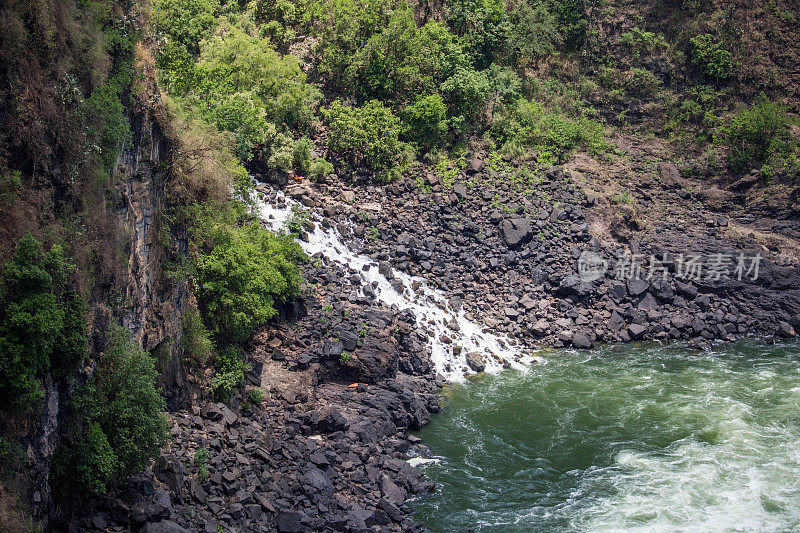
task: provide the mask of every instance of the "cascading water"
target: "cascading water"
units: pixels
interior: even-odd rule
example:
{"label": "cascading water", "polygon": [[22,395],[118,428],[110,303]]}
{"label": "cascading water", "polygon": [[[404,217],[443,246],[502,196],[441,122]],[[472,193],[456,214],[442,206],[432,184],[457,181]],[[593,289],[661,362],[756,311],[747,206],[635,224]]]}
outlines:
{"label": "cascading water", "polygon": [[[344,241],[341,234],[334,228],[325,228],[314,219],[314,230],[308,233],[308,239],[299,243],[309,256],[319,254],[336,263],[344,266],[360,276],[362,284],[372,284],[377,299],[387,306],[413,312],[419,326],[428,331],[431,350],[431,359],[437,371],[450,381],[463,381],[464,375],[472,372],[467,363],[467,354],[480,353],[486,366],[485,371],[494,372],[503,369],[505,363],[519,369],[525,369],[523,363],[533,360],[531,356],[525,356],[508,340],[483,330],[480,325],[468,319],[463,310],[454,311],[443,293],[430,287],[425,279],[411,276],[394,269],[381,271],[377,262],[351,249]],[[255,198],[260,218],[273,230],[283,229],[292,216],[292,206],[299,204],[279,191],[272,190],[269,195],[257,193]],[[318,218],[320,214],[310,211],[312,218]]]}

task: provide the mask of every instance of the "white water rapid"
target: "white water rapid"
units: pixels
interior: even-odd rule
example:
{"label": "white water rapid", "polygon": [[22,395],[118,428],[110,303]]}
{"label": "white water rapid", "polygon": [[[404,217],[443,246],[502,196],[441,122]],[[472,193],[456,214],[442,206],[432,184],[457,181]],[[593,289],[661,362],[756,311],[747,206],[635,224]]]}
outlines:
{"label": "white water rapid", "polygon": [[[466,374],[472,373],[467,363],[467,354],[478,353],[483,356],[486,372],[495,372],[503,369],[503,361],[517,368],[525,368],[522,362],[528,362],[509,340],[485,331],[480,325],[466,318],[464,310],[454,311],[442,292],[430,287],[426,280],[392,269],[391,276],[402,283],[402,290],[396,290],[389,278],[380,272],[378,263],[366,256],[358,253],[349,247],[335,228],[324,228],[320,223],[321,215],[312,210],[308,210],[315,231],[308,233],[308,241],[298,241],[308,256],[319,254],[336,263],[345,266],[361,278],[362,284],[373,284],[377,299],[387,306],[410,311],[415,315],[418,326],[427,330],[431,349],[431,359],[437,371],[449,381],[463,381]],[[260,218],[273,230],[281,230],[292,215],[292,206],[299,204],[279,191],[273,191],[268,195],[256,192],[256,204]]]}

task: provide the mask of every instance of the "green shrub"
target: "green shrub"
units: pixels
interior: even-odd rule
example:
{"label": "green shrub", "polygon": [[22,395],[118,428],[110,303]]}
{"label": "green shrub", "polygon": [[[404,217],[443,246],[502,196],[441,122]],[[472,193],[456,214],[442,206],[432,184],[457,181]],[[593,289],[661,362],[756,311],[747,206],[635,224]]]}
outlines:
{"label": "green shrub", "polygon": [[354,166],[364,164],[375,170],[384,170],[393,166],[403,147],[399,137],[401,128],[399,119],[381,102],[373,100],[360,107],[346,107],[337,99],[324,113],[331,130],[328,148]]}
{"label": "green shrub", "polygon": [[660,82],[651,71],[643,68],[633,67],[625,74],[624,81],[625,88],[632,93],[647,94],[652,94],[660,84]]}
{"label": "green shrub", "polygon": [[196,292],[204,321],[210,332],[220,344],[245,341],[258,327],[277,314],[274,305],[299,294],[301,280],[298,263],[305,260],[305,255],[295,241],[289,236],[272,233],[262,228],[257,220],[238,223],[235,219],[207,225],[195,224],[196,237],[202,239],[195,260],[195,266],[197,285]]}
{"label": "green shrub", "polygon": [[339,89],[350,90],[346,71],[354,58],[374,34],[379,33],[386,27],[390,15],[394,7],[391,2],[384,0],[324,0],[319,2],[321,18],[315,26],[315,32],[319,39],[317,52],[321,57],[320,72],[329,78],[330,82]]}
{"label": "green shrub", "polygon": [[455,0],[449,4],[447,11],[447,20],[448,24],[455,34],[462,38],[465,44],[466,51],[470,54],[477,69],[481,71],[497,60],[504,51],[504,47],[511,24],[503,0]]}
{"label": "green shrub", "polygon": [[403,120],[404,138],[417,143],[427,149],[440,145],[446,140],[447,127],[446,112],[446,107],[441,95],[435,94],[426,96],[420,96],[412,103],[405,107],[402,114]]}
{"label": "green shrub", "polygon": [[244,360],[242,349],[236,345],[230,345],[218,352],[214,362],[215,373],[212,379],[212,387],[215,397],[222,401],[227,401],[233,394],[237,390],[241,387],[244,381],[244,374],[249,368]]}
{"label": "green shrub", "polygon": [[705,76],[718,80],[724,80],[728,79],[733,75],[734,67],[732,55],[729,51],[725,49],[721,43],[717,43],[712,35],[708,34],[704,34],[690,39],[692,49],[691,54],[692,63],[696,66],[700,68]]}
{"label": "green shrub", "polygon": [[42,397],[41,387],[35,378],[51,368],[62,376],[86,355],[86,342],[85,305],[66,287],[67,277],[74,268],[66,262],[61,247],[56,245],[44,254],[41,244],[29,234],[18,242],[14,255],[2,268],[0,287],[0,397],[5,405],[14,405],[22,410],[30,407]]}
{"label": "green shrub", "polygon": [[503,145],[511,143],[504,150],[519,152],[519,147],[525,146],[538,152],[539,161],[553,163],[562,162],[574,148],[580,146],[593,153],[599,153],[609,149],[604,137],[604,130],[600,124],[584,116],[572,118],[555,111],[548,111],[538,102],[522,99],[512,111],[498,121],[492,130]]}
{"label": "green shrub", "polygon": [[263,390],[259,388],[255,388],[250,391],[248,398],[251,404],[256,405],[261,404],[264,398],[264,394]]}
{"label": "green shrub", "polygon": [[789,133],[790,121],[785,108],[777,104],[770,102],[766,96],[762,94],[753,105],[741,111],[732,118],[726,132],[727,140],[730,151],[729,162],[734,172],[739,173],[769,162],[774,167],[782,168],[793,148]]}
{"label": "green shrub", "polygon": [[459,66],[455,70],[453,74],[441,84],[441,91],[446,99],[451,115],[457,117],[461,117],[466,124],[473,124],[479,121],[486,104],[492,92],[492,85],[485,71],[479,72],[472,68]]}
{"label": "green shrub", "polygon": [[22,448],[16,440],[11,440],[5,437],[0,437],[0,480],[2,480],[7,476],[18,470],[25,460],[26,456]]}
{"label": "green shrub", "polygon": [[311,143],[309,139],[304,137],[295,141],[293,148],[292,161],[293,168],[306,176],[310,171],[312,159],[311,152]]}
{"label": "green shrub", "polygon": [[190,365],[199,368],[204,368],[213,350],[213,343],[208,332],[203,323],[198,311],[195,309],[191,309],[182,316],[182,334],[181,344],[184,360]]}
{"label": "green shrub", "polygon": [[550,8],[556,19],[558,27],[558,31],[561,36],[564,49],[569,52],[578,50],[583,47],[585,41],[588,24],[584,3],[584,0],[549,0]]}
{"label": "green shrub", "polygon": [[[197,92],[203,114],[213,122],[220,113],[217,109],[233,98],[236,103],[235,109],[242,109],[242,100],[255,111],[256,115],[298,128],[307,127],[313,114],[313,108],[320,97],[319,91],[313,86],[306,83],[306,78],[296,58],[290,55],[281,56],[272,46],[268,40],[252,36],[239,26],[227,25],[221,32],[204,42],[196,68],[198,80]],[[247,130],[247,125],[238,126],[221,120],[218,127],[232,131]],[[254,143],[264,142],[260,136],[254,135],[252,139]]]}
{"label": "green shrub", "polygon": [[132,68],[130,62],[130,57],[125,57],[106,82],[96,88],[84,102],[80,109],[84,122],[87,126],[87,143],[98,156],[104,169],[110,169],[115,162],[120,145],[126,142],[130,142],[131,134],[125,108],[121,100],[123,93],[129,88],[132,78]]}
{"label": "green shrub", "polygon": [[152,358],[137,345],[131,342],[122,328],[114,325],[109,329],[107,347],[100,357],[96,369],[84,387],[77,392],[74,402],[75,412],[83,422],[71,440],[60,447],[53,465],[53,484],[62,499],[76,500],[83,496],[100,496],[106,493],[111,485],[143,470],[151,458],[155,457],[166,437],[167,423],[163,413],[165,403],[155,386],[157,375]]}
{"label": "green shrub", "polygon": [[630,30],[623,33],[620,38],[620,44],[627,47],[633,52],[635,61],[636,60],[664,53],[669,49],[669,45],[666,40],[663,34],[645,31],[637,27],[635,27]]}
{"label": "green shrub", "polygon": [[273,43],[284,53],[288,53],[289,46],[297,35],[295,28],[300,21],[301,9],[289,0],[261,0],[256,3],[255,12],[255,19],[262,24],[262,31],[264,35],[269,36]]}
{"label": "green shrub", "polygon": [[323,158],[314,158],[311,163],[309,174],[312,178],[312,179],[319,180],[332,173],[334,169],[333,165]]}
{"label": "green shrub", "polygon": [[203,39],[209,36],[218,23],[217,15],[220,8],[220,0],[156,0],[153,6],[153,28],[159,33],[167,37],[173,42],[184,47],[193,54],[198,53],[200,44]]}
{"label": "green shrub", "polygon": [[526,67],[531,61],[535,62],[541,57],[554,52],[554,44],[558,37],[556,19],[542,2],[533,3],[523,0],[516,2],[509,2],[511,27],[508,34],[506,48],[509,55],[521,66]]}
{"label": "green shrub", "polygon": [[201,481],[205,481],[209,477],[209,473],[207,463],[210,455],[208,447],[201,447],[196,450],[193,460],[194,465],[198,467],[198,477]]}

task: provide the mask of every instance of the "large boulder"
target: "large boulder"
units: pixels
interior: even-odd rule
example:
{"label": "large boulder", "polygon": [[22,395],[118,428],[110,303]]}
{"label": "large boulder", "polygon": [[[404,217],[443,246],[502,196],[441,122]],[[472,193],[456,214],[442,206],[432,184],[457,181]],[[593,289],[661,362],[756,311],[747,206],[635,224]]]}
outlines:
{"label": "large boulder", "polygon": [[549,332],[550,328],[550,323],[546,320],[542,318],[538,320],[533,324],[530,327],[531,332],[538,337],[542,337],[546,336]]}
{"label": "large boulder", "polygon": [[592,283],[582,281],[578,275],[567,275],[559,282],[558,293],[564,295],[586,296],[592,289]]}
{"label": "large boulder", "polygon": [[777,333],[780,337],[786,338],[795,337],[795,331],[793,327],[788,323],[784,321],[780,321]]}
{"label": "large boulder", "polygon": [[471,352],[466,355],[467,364],[473,371],[478,372],[482,372],[485,368],[485,364],[484,359],[482,355],[476,352]]}
{"label": "large boulder", "polygon": [[628,333],[632,339],[638,339],[642,337],[649,327],[639,324],[631,324],[628,328]]}
{"label": "large boulder", "polygon": [[513,249],[529,242],[532,238],[533,234],[530,222],[523,218],[511,218],[503,220],[500,224],[500,231],[502,239],[507,246]]}
{"label": "large boulder", "polygon": [[594,340],[591,336],[584,332],[580,331],[573,336],[571,340],[572,344],[575,348],[582,349],[586,349],[590,348],[593,344]]}

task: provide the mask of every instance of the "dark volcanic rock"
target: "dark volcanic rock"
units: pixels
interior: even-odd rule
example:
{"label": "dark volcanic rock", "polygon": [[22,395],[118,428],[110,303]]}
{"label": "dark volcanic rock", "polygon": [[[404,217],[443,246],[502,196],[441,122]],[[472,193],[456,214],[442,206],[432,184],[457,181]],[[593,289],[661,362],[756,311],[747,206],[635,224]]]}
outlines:
{"label": "dark volcanic rock", "polygon": [[466,360],[468,365],[473,371],[478,372],[482,372],[485,368],[485,364],[484,359],[482,355],[476,352],[471,352],[466,355]]}
{"label": "dark volcanic rock", "polygon": [[502,239],[507,246],[514,249],[530,241],[533,235],[531,224],[527,219],[519,218],[504,219],[500,224],[500,230]]}
{"label": "dark volcanic rock", "polygon": [[572,344],[575,348],[584,349],[588,349],[593,345],[593,341],[586,333],[582,332],[578,332],[574,334],[571,340]]}

